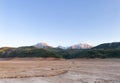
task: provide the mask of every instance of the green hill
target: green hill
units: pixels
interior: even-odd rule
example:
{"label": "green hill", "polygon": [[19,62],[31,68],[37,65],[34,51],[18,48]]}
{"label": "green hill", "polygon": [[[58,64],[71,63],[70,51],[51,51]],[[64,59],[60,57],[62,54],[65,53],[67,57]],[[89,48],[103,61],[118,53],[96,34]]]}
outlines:
{"label": "green hill", "polygon": [[93,48],[94,49],[120,49],[120,42],[114,42],[112,43],[107,43],[101,44]]}
{"label": "green hill", "polygon": [[63,58],[67,59],[78,58],[120,58],[120,42],[117,42],[113,43],[107,43],[99,45],[90,49],[68,49],[52,48],[39,48],[32,46],[19,47],[19,48],[6,47],[0,48],[0,58],[16,57],[48,57]]}
{"label": "green hill", "polygon": [[[61,57],[54,53],[54,52],[46,50],[47,49],[41,49],[31,46],[27,47],[23,47],[15,48],[13,51],[12,48],[9,48],[9,50],[5,50],[8,48],[4,49],[6,48],[1,48],[0,51],[0,57],[4,58],[7,57],[50,57],[61,58]],[[11,50],[10,51],[10,49],[11,49]]]}

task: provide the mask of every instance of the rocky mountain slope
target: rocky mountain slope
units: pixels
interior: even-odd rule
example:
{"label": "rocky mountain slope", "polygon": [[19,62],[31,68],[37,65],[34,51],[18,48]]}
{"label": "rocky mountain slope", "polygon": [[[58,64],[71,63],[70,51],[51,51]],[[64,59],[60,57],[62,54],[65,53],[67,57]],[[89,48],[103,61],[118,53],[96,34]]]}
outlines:
{"label": "rocky mountain slope", "polygon": [[89,49],[93,47],[94,46],[92,46],[88,44],[80,43],[81,44],[76,44],[69,47],[71,49]]}
{"label": "rocky mountain slope", "polygon": [[50,46],[46,43],[44,42],[40,42],[42,43],[39,43],[35,45],[34,46],[38,48],[48,48],[52,46]]}

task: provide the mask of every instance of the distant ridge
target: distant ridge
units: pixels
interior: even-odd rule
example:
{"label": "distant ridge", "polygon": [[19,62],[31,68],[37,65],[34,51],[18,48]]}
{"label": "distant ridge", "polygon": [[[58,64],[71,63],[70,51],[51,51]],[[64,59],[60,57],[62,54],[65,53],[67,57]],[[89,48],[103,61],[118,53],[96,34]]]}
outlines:
{"label": "distant ridge", "polygon": [[35,45],[31,46],[24,46],[16,48],[10,47],[4,47],[0,48],[0,58],[6,58],[21,57],[42,57],[46,58],[47,57],[62,58],[68,59],[79,58],[120,58],[120,42],[114,42],[112,43],[107,43],[101,44],[95,47],[90,46],[92,45],[86,44],[79,44],[71,45],[73,46],[66,48],[68,47],[64,47],[60,46],[55,48],[51,46],[50,46],[46,43],[39,43]]}
{"label": "distant ridge", "polygon": [[110,43],[104,43],[99,45],[95,47],[92,48],[95,49],[120,49],[120,42],[114,42]]}
{"label": "distant ridge", "polygon": [[90,44],[81,43],[80,44],[76,44],[69,47],[69,49],[89,49],[93,47],[94,46],[88,45]]}
{"label": "distant ridge", "polygon": [[59,46],[57,48],[62,49],[66,49],[68,48],[63,46]]}
{"label": "distant ridge", "polygon": [[35,45],[34,46],[38,48],[50,48],[51,47],[52,49],[52,46],[50,46],[46,43],[45,42],[41,42]]}
{"label": "distant ridge", "polygon": [[[81,44],[76,44],[68,47],[60,46],[59,46],[55,48],[66,49],[89,49],[93,47],[94,46],[84,43],[79,43]],[[53,48],[53,47],[44,42],[40,42],[42,43],[36,43],[38,44],[34,45],[34,47],[41,48]]]}

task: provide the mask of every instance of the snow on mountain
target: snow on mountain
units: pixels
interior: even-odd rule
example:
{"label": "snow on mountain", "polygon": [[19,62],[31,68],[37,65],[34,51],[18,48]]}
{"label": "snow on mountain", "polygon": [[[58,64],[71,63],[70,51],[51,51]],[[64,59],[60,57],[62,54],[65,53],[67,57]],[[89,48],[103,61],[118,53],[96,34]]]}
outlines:
{"label": "snow on mountain", "polygon": [[[58,48],[63,49],[88,49],[92,48],[92,46],[88,44],[80,43],[81,44],[76,44],[68,47],[60,46],[56,47]],[[50,46],[46,43],[42,42],[40,43],[39,43],[35,45],[34,46],[38,48],[50,48],[51,47],[52,49],[52,46]]]}
{"label": "snow on mountain", "polygon": [[92,48],[92,46],[88,44],[80,43],[81,44],[76,44],[69,47],[71,49],[88,49]]}
{"label": "snow on mountain", "polygon": [[48,48],[52,46],[50,46],[46,43],[44,42],[40,42],[42,43],[39,43],[35,45],[34,46],[38,48]]}

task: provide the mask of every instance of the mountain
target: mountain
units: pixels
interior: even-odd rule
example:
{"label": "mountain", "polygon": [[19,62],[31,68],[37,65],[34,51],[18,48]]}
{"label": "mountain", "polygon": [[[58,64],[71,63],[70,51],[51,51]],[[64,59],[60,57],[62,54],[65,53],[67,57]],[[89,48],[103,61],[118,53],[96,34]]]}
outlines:
{"label": "mountain", "polygon": [[99,45],[95,47],[92,48],[95,49],[120,49],[120,42],[114,42],[110,43],[104,43]]}
{"label": "mountain", "polygon": [[34,46],[34,47],[41,48],[50,48],[51,46],[50,47],[47,43],[43,42],[40,42],[42,43],[39,43],[35,45]]}
{"label": "mountain", "polygon": [[21,57],[48,57],[63,58],[67,59],[80,58],[120,58],[120,42],[114,42],[112,43],[107,43],[101,44],[97,46],[92,48],[92,46],[88,44],[79,44],[73,45],[70,47],[69,48],[60,46],[56,48],[54,48],[45,43],[39,43],[33,46],[27,46],[15,48],[11,47],[4,47],[0,48],[0,58],[6,58]]}
{"label": "mountain", "polygon": [[14,51],[15,51],[16,48],[10,47],[3,47],[1,48],[0,49],[0,57],[4,58],[9,55]]}
{"label": "mountain", "polygon": [[15,49],[16,48],[10,47],[4,47],[0,48],[0,53],[5,53],[6,51],[10,51],[9,52]]}
{"label": "mountain", "polygon": [[92,48],[92,46],[88,44],[80,43],[81,44],[76,44],[69,47],[69,49],[88,49]]}
{"label": "mountain", "polygon": [[25,46],[23,47],[14,48],[10,47],[6,47],[0,48],[0,58],[8,58],[21,57],[50,57],[61,58],[61,56],[58,56],[58,55],[54,53],[55,52],[51,50],[47,50],[50,48],[46,49],[42,48],[42,49],[37,48],[33,46]]}
{"label": "mountain", "polygon": [[68,48],[63,46],[59,46],[57,48],[62,49],[66,49]]}

